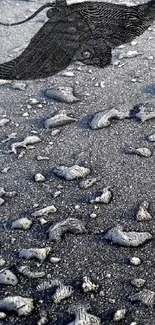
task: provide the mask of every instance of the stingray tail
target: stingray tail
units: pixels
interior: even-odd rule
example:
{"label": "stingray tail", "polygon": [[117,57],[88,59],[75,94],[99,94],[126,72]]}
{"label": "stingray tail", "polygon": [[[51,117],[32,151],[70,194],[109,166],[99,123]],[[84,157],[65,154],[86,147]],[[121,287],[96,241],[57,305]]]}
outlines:
{"label": "stingray tail", "polygon": [[16,79],[15,71],[16,61],[17,60],[13,60],[0,64],[0,79],[4,79],[9,80]]}

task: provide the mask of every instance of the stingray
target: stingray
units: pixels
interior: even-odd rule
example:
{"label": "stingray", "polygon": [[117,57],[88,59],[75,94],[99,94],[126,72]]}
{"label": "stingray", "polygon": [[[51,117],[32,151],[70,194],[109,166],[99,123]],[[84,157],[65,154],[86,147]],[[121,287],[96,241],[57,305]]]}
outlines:
{"label": "stingray", "polygon": [[74,61],[79,61],[85,64],[103,68],[111,63],[112,51],[116,46],[129,42],[144,32],[152,23],[155,17],[155,0],[152,0],[147,3],[130,7],[126,6],[103,2],[90,2],[76,3],[68,6],[65,0],[57,0],[56,3],[48,3],[41,7],[32,15],[28,18],[20,22],[9,24],[1,22],[0,25],[11,26],[18,25],[24,23],[33,18],[42,10],[48,7],[52,7],[46,13],[48,20],[36,34],[32,38],[26,49],[16,58],[10,61],[0,64],[0,79],[11,79],[22,80],[44,78],[54,75],[68,67]]}

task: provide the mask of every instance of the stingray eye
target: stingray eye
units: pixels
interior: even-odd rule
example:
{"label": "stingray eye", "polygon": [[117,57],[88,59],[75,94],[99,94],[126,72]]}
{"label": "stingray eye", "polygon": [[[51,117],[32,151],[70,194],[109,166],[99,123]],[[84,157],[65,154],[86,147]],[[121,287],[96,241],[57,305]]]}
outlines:
{"label": "stingray eye", "polygon": [[48,10],[46,14],[46,15],[48,18],[52,18],[54,15],[55,14],[59,12],[59,9],[55,7],[55,6],[53,3],[53,8]]}
{"label": "stingray eye", "polygon": [[88,50],[84,52],[83,53],[83,58],[85,59],[89,59],[91,55],[91,54]]}

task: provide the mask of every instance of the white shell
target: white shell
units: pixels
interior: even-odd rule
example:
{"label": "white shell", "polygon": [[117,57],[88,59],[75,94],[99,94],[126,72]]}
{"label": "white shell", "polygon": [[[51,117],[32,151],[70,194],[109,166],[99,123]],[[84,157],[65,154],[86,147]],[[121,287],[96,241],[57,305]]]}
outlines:
{"label": "white shell", "polygon": [[31,225],[32,225],[32,221],[29,219],[25,217],[26,218],[22,217],[24,218],[21,218],[12,222],[11,228],[14,229],[21,229],[26,230],[30,229]]}
{"label": "white shell", "polygon": [[0,273],[0,284],[9,285],[16,286],[18,282],[18,280],[15,274],[9,270],[7,269],[3,269],[5,270],[1,270]]}
{"label": "white shell", "polygon": [[128,115],[130,114],[122,112],[117,110],[118,109],[107,109],[97,113],[96,112],[92,119],[90,123],[90,127],[95,130],[98,129],[100,129],[109,126],[111,123],[111,119],[119,119],[121,120],[126,118],[130,116]]}
{"label": "white shell", "polygon": [[62,235],[66,233],[66,232],[70,232],[76,234],[82,234],[86,233],[86,229],[84,225],[83,221],[80,220],[75,218],[69,218],[65,220],[56,224],[55,226],[52,226],[48,229],[49,237],[50,240],[58,242],[62,240],[61,239]]}
{"label": "white shell", "polygon": [[36,211],[31,214],[32,217],[37,217],[46,216],[51,213],[55,213],[56,211],[56,209],[54,205],[50,205],[52,206],[48,206],[39,210]]}
{"label": "white shell", "polygon": [[140,205],[137,212],[136,216],[136,220],[139,221],[147,221],[152,219],[152,218],[151,214],[146,210],[149,208],[149,202],[145,201],[143,201]]}
{"label": "white shell", "polygon": [[137,293],[133,294],[129,296],[129,300],[133,302],[140,302],[149,307],[150,305],[150,307],[154,305],[155,292],[148,289],[143,289],[143,290]]}
{"label": "white shell", "polygon": [[33,311],[34,307],[33,303],[33,299],[21,297],[22,296],[9,296],[5,298],[0,300],[0,310],[2,310],[15,311],[18,315],[19,316],[24,316],[28,315]]}
{"label": "white shell", "polygon": [[86,177],[87,176],[90,174],[90,170],[91,169],[87,168],[81,166],[76,165],[69,167],[63,166],[59,166],[53,169],[53,173],[60,177],[61,177],[67,180],[73,180]]}
{"label": "white shell", "polygon": [[112,228],[108,231],[104,237],[104,238],[109,240],[116,244],[129,247],[137,247],[140,245],[153,238],[151,234],[147,232],[137,232],[133,231],[131,232],[127,232],[123,231],[123,227],[121,226],[117,226],[113,228]]}
{"label": "white shell", "polygon": [[50,247],[47,247],[43,248],[37,248],[21,249],[19,252],[19,256],[20,258],[24,258],[30,260],[28,259],[34,258],[38,259],[40,261],[44,261],[47,257],[49,254],[51,250],[51,248]]}

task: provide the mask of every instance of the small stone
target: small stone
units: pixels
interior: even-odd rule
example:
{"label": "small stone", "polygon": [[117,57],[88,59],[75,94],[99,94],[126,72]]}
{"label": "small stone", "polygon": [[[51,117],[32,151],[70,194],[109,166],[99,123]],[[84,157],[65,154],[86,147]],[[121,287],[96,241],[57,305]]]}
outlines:
{"label": "small stone", "polygon": [[90,174],[90,170],[91,169],[87,168],[81,166],[75,165],[70,167],[64,166],[59,166],[53,169],[53,173],[62,178],[69,181],[74,180],[81,178],[83,178],[89,175]]}
{"label": "small stone", "polygon": [[140,258],[136,257],[132,257],[130,260],[130,264],[135,265],[133,266],[138,266],[142,263],[141,262]]}
{"label": "small stone", "polygon": [[2,118],[1,120],[0,118],[0,127],[2,127],[6,125],[8,123],[9,123],[10,120],[6,118]]}
{"label": "small stone", "polygon": [[61,195],[61,191],[56,191],[53,195],[54,198],[56,198]]}
{"label": "small stone", "polygon": [[39,220],[41,225],[43,225],[47,223],[47,220],[43,218],[40,218]]}
{"label": "small stone", "polygon": [[128,52],[124,52],[120,53],[119,57],[119,61],[120,60],[124,58],[133,58],[139,55],[141,55],[141,53],[139,53],[135,50],[129,50]]}
{"label": "small stone", "polygon": [[97,214],[95,213],[91,213],[90,215],[90,219],[91,218],[93,219],[97,217]]}
{"label": "small stone", "polygon": [[34,177],[35,181],[36,182],[44,182],[46,180],[44,176],[40,173],[37,173],[37,175],[36,173]]}
{"label": "small stone", "polygon": [[50,247],[47,247],[43,248],[37,248],[21,249],[19,252],[19,258],[24,258],[28,260],[34,258],[35,258],[42,262],[43,261],[46,259],[49,254],[51,250],[51,248]]}
{"label": "small stone", "polygon": [[125,318],[126,313],[126,309],[120,309],[122,310],[117,310],[114,315],[113,320],[116,321],[120,321]]}
{"label": "small stone", "polygon": [[140,205],[137,212],[136,216],[136,220],[139,221],[148,221],[152,219],[152,217],[150,213],[148,211],[149,206],[149,202],[145,201],[143,201]]}
{"label": "small stone", "polygon": [[18,315],[19,316],[25,316],[31,314],[32,310],[33,312],[34,307],[33,303],[33,299],[21,297],[22,296],[9,296],[5,298],[0,300],[0,310],[2,310],[15,311]]}
{"label": "small stone", "polygon": [[109,187],[105,187],[107,188],[103,188],[103,190],[102,190],[100,195],[95,197],[94,199],[90,199],[90,203],[100,203],[109,204],[111,202],[113,195],[113,194]]}
{"label": "small stone", "polygon": [[150,142],[155,142],[155,133],[152,134],[147,137],[147,140]]}
{"label": "small stone", "polygon": [[60,110],[56,112],[52,115],[53,116],[45,120],[45,127],[48,129],[62,126],[70,124],[76,121],[77,121],[77,119],[69,116],[65,110]]}
{"label": "small stone", "polygon": [[7,285],[9,285],[16,286],[18,282],[18,280],[15,274],[9,270],[7,269],[3,269],[5,270],[1,270],[0,273],[0,284]]}
{"label": "small stone", "polygon": [[154,302],[155,296],[155,292],[148,289],[144,289],[139,292],[134,294],[133,294],[129,296],[129,300],[132,302],[138,302],[142,303],[147,306],[150,307],[152,307],[153,306],[155,301]]}
{"label": "small stone", "polygon": [[37,217],[46,216],[51,213],[55,213],[56,211],[56,209],[54,205],[50,205],[52,206],[48,206],[42,209],[36,211],[31,214],[32,217]]}
{"label": "small stone", "polygon": [[4,204],[5,202],[5,200],[4,199],[0,197],[0,206]]}
{"label": "small stone", "polygon": [[16,81],[12,83],[11,86],[12,89],[24,91],[26,89],[27,85],[26,84],[21,82],[16,82]]}
{"label": "small stone", "polygon": [[39,104],[39,101],[38,100],[34,98],[30,98],[30,104],[33,105]]}
{"label": "small stone", "polygon": [[21,115],[24,117],[28,117],[30,115],[28,114],[30,113],[26,112]]}
{"label": "small stone", "polygon": [[50,258],[50,262],[53,264],[59,263],[61,260],[61,259],[57,257],[53,257],[53,256]]}
{"label": "small stone", "polygon": [[41,156],[39,154],[36,158],[38,161],[49,160],[49,157],[45,156]]}
{"label": "small stone", "polygon": [[26,230],[30,229],[31,225],[32,225],[32,221],[29,219],[25,217],[26,218],[22,217],[24,218],[21,218],[12,222],[11,228],[14,229],[19,229]]}
{"label": "small stone", "polygon": [[0,267],[4,266],[6,262],[1,256],[0,259]]}
{"label": "small stone", "polygon": [[146,281],[144,279],[140,278],[135,278],[131,280],[131,284],[137,288],[139,289],[143,287]]}
{"label": "small stone", "polygon": [[74,96],[74,89],[71,87],[57,87],[59,88],[54,88],[48,89],[45,91],[45,95],[50,98],[61,102],[68,103],[72,103],[80,101],[80,99]]}

